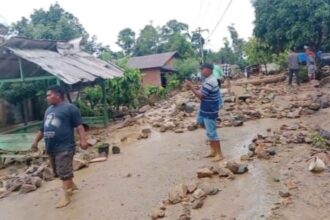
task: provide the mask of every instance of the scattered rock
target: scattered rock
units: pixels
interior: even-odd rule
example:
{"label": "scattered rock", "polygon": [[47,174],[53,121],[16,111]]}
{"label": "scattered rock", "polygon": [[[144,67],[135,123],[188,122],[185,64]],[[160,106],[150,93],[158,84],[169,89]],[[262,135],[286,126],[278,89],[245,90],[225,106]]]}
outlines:
{"label": "scattered rock", "polygon": [[192,209],[197,209],[202,208],[202,207],[204,203],[203,204],[203,200],[200,199],[196,199],[196,201],[195,199],[191,205]]}
{"label": "scattered rock", "polygon": [[190,183],[187,185],[188,193],[193,193],[197,188],[197,184],[195,183]]}
{"label": "scattered rock", "polygon": [[144,134],[145,134],[149,135],[151,133],[151,129],[147,128],[143,128],[145,129],[142,129],[141,133]]}
{"label": "scattered rock", "polygon": [[273,156],[276,155],[276,151],[275,147],[271,147],[266,150],[266,151],[269,155]]}
{"label": "scattered rock", "polygon": [[205,197],[206,197],[206,193],[201,189],[199,188],[196,190],[195,191],[193,194],[193,196],[195,199],[199,199]]}
{"label": "scattered rock", "polygon": [[175,204],[180,203],[184,197],[186,197],[188,190],[187,186],[183,184],[180,184],[176,186],[171,190],[170,191],[168,195],[168,200],[171,202],[169,203]]}
{"label": "scattered rock", "polygon": [[220,189],[216,188],[214,188],[207,194],[212,196],[218,194],[220,191]]}
{"label": "scattered rock", "polygon": [[120,154],[120,148],[117,146],[113,146],[112,149],[112,154]]}
{"label": "scattered rock", "polygon": [[38,188],[34,185],[30,184],[23,184],[20,189],[20,193],[22,194],[31,192],[36,190]]}
{"label": "scattered rock", "polygon": [[320,172],[324,171],[326,167],[324,162],[319,158],[317,157],[313,157],[312,161],[310,163],[309,167],[309,171],[316,172]]}
{"label": "scattered rock", "polygon": [[165,217],[165,212],[163,210],[159,209],[154,209],[152,212],[152,218],[153,220]]}
{"label": "scattered rock", "polygon": [[248,172],[248,166],[245,164],[241,164],[243,165],[239,165],[239,167],[236,173],[234,174],[243,174],[247,172]]}
{"label": "scattered rock", "polygon": [[184,130],[182,129],[175,129],[174,132],[177,133],[184,133]]}
{"label": "scattered rock", "polygon": [[197,177],[200,178],[212,177],[213,173],[213,171],[212,171],[208,168],[200,168],[202,169],[198,169],[197,172]]}
{"label": "scattered rock", "polygon": [[320,109],[321,107],[320,103],[312,103],[309,107],[309,109],[316,111]]}
{"label": "scattered rock", "polygon": [[240,159],[241,161],[245,161],[250,159],[250,156],[248,155],[241,155]]}
{"label": "scattered rock", "polygon": [[279,195],[283,198],[286,198],[291,196],[290,192],[288,191],[279,191]]}
{"label": "scattered rock", "polygon": [[236,127],[243,126],[244,122],[240,120],[236,120],[232,122],[233,126]]}
{"label": "scattered rock", "polygon": [[232,173],[236,174],[240,166],[237,162],[233,161],[229,161],[228,163],[227,161],[226,168],[228,168]]}
{"label": "scattered rock", "polygon": [[52,170],[53,169],[51,169],[47,167],[45,168],[44,169],[42,173],[42,178],[46,181],[50,181],[54,179],[54,174]]}
{"label": "scattered rock", "polygon": [[39,177],[31,177],[30,180],[31,184],[36,186],[37,188],[41,187],[42,183],[42,179]]}
{"label": "scattered rock", "polygon": [[307,137],[305,137],[304,140],[305,143],[309,144],[313,143],[313,140],[311,138]]}
{"label": "scattered rock", "polygon": [[229,177],[232,173],[229,169],[221,167],[218,167],[216,170],[217,174],[218,172],[219,177]]}
{"label": "scattered rock", "polygon": [[211,185],[207,182],[203,182],[198,185],[198,189],[201,189],[204,193],[205,191],[206,196],[207,195],[215,188],[211,187]]}

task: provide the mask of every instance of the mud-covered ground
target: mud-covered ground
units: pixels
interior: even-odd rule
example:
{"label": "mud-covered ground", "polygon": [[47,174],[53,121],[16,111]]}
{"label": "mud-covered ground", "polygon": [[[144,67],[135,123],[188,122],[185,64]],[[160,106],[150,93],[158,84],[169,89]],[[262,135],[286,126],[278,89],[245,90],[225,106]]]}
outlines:
{"label": "mud-covered ground", "polygon": [[[244,162],[248,164],[249,171],[242,175],[236,175],[234,179],[216,177],[198,179],[196,173],[199,168],[219,165],[203,157],[207,152],[205,132],[202,128],[187,132],[185,128],[193,122],[195,115],[187,115],[178,123],[174,121],[176,128],[163,130],[161,126],[167,123],[173,112],[170,103],[165,110],[153,109],[149,110],[139,122],[120,129],[114,127],[97,133],[105,140],[110,143],[115,143],[121,147],[121,154],[115,155],[110,155],[107,161],[102,163],[92,164],[87,168],[76,172],[75,179],[80,189],[75,194],[72,202],[68,207],[61,209],[55,209],[55,205],[61,194],[60,181],[56,180],[44,183],[40,189],[24,195],[16,193],[0,200],[0,219],[8,220],[33,219],[112,219],[117,220],[150,219],[152,210],[157,207],[159,203],[167,199],[169,190],[178,184],[201,183],[206,183],[221,190],[218,194],[205,198],[203,208],[191,210],[191,219],[203,220],[234,219],[250,220],[259,219],[297,219],[301,220],[318,219],[329,219],[330,213],[330,170],[315,174],[307,170],[310,162],[312,145],[307,143],[281,144],[276,149],[276,155],[266,159],[261,159],[256,157]],[[303,115],[299,118],[275,117],[262,117],[258,119],[244,120],[244,126],[219,128],[222,140],[221,144],[225,158],[220,165],[232,160],[240,160],[241,156],[248,153],[248,145],[257,134],[266,134],[280,129],[283,124],[290,125],[298,123],[302,123],[310,127],[318,125],[325,129],[330,130],[330,108],[325,108],[310,114]],[[294,101],[293,96],[310,94],[323,91],[310,86],[305,86],[297,92],[286,88],[283,83],[280,87],[283,93],[271,98],[270,102],[261,103],[255,99],[253,106],[261,110],[268,105],[286,105]],[[182,212],[182,202],[175,205],[166,205],[165,219],[178,219]],[[139,140],[142,128],[151,128],[151,133],[147,138]],[[291,195],[285,198],[279,195],[279,191],[288,191]],[[160,120],[162,114],[169,115]],[[156,121],[162,125],[153,126]],[[225,115],[231,112],[224,109]],[[1,172],[6,175],[7,170]]]}

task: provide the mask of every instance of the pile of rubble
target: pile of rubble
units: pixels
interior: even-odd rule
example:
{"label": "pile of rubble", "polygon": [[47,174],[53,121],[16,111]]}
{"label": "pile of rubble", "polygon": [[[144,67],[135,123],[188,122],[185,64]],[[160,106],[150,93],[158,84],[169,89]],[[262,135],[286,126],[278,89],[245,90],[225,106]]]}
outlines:
{"label": "pile of rubble", "polygon": [[0,198],[3,198],[9,195],[10,193],[19,191],[19,193],[23,193],[21,194],[28,193],[34,191],[42,185],[42,181],[50,181],[54,179],[54,177],[52,169],[45,163],[44,163],[39,166],[35,165],[33,165],[28,168],[22,173],[16,173],[4,178],[0,181]]}
{"label": "pile of rubble", "polygon": [[[217,194],[221,191],[218,187],[213,187],[207,182],[200,181],[202,182],[192,182],[188,184],[180,184],[174,187],[170,190],[168,194],[168,198],[164,201],[156,208],[152,212],[152,219],[156,219],[165,217],[165,210],[168,205],[173,205],[181,203],[183,207],[183,212],[178,219],[183,220],[187,220],[191,219],[191,209],[198,209],[203,207],[204,201],[208,196],[212,196]],[[220,178],[227,178],[231,180],[235,179],[235,174],[240,175],[248,172],[248,168],[246,164],[242,164],[234,161],[229,161],[231,162],[227,162],[225,166],[220,165],[216,167],[204,167],[197,170],[197,176],[199,179],[208,178],[212,178],[213,176],[217,176]]]}

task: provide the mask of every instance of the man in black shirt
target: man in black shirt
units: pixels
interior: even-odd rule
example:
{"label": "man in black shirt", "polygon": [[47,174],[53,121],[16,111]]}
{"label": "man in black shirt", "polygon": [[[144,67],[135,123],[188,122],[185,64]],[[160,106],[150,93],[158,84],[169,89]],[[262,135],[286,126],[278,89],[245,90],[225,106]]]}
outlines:
{"label": "man in black shirt", "polygon": [[48,108],[45,113],[44,120],[40,130],[37,135],[32,147],[33,151],[38,149],[38,144],[43,137],[46,145],[46,151],[50,158],[55,175],[59,176],[63,183],[64,196],[57,205],[56,208],[61,208],[66,206],[70,203],[72,194],[77,188],[73,181],[73,157],[75,153],[75,146],[74,129],[76,129],[80,139],[80,145],[82,149],[87,149],[88,146],[80,112],[78,108],[71,104],[64,102],[64,95],[65,93],[60,86],[53,86],[47,90],[47,101],[50,106]]}

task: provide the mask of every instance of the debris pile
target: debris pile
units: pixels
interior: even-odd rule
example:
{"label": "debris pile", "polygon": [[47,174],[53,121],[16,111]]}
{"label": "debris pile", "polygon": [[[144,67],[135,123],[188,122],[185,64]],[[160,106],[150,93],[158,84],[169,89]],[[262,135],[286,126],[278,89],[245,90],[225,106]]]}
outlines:
{"label": "debris pile", "polygon": [[10,176],[4,178],[0,181],[3,188],[0,191],[0,198],[3,198],[9,195],[10,193],[18,191],[23,194],[28,193],[34,191],[42,185],[42,181],[50,181],[54,179],[54,175],[52,169],[48,167],[49,166],[45,163],[44,163],[39,166],[33,165],[28,168],[24,171],[24,173],[19,174],[17,173]]}

